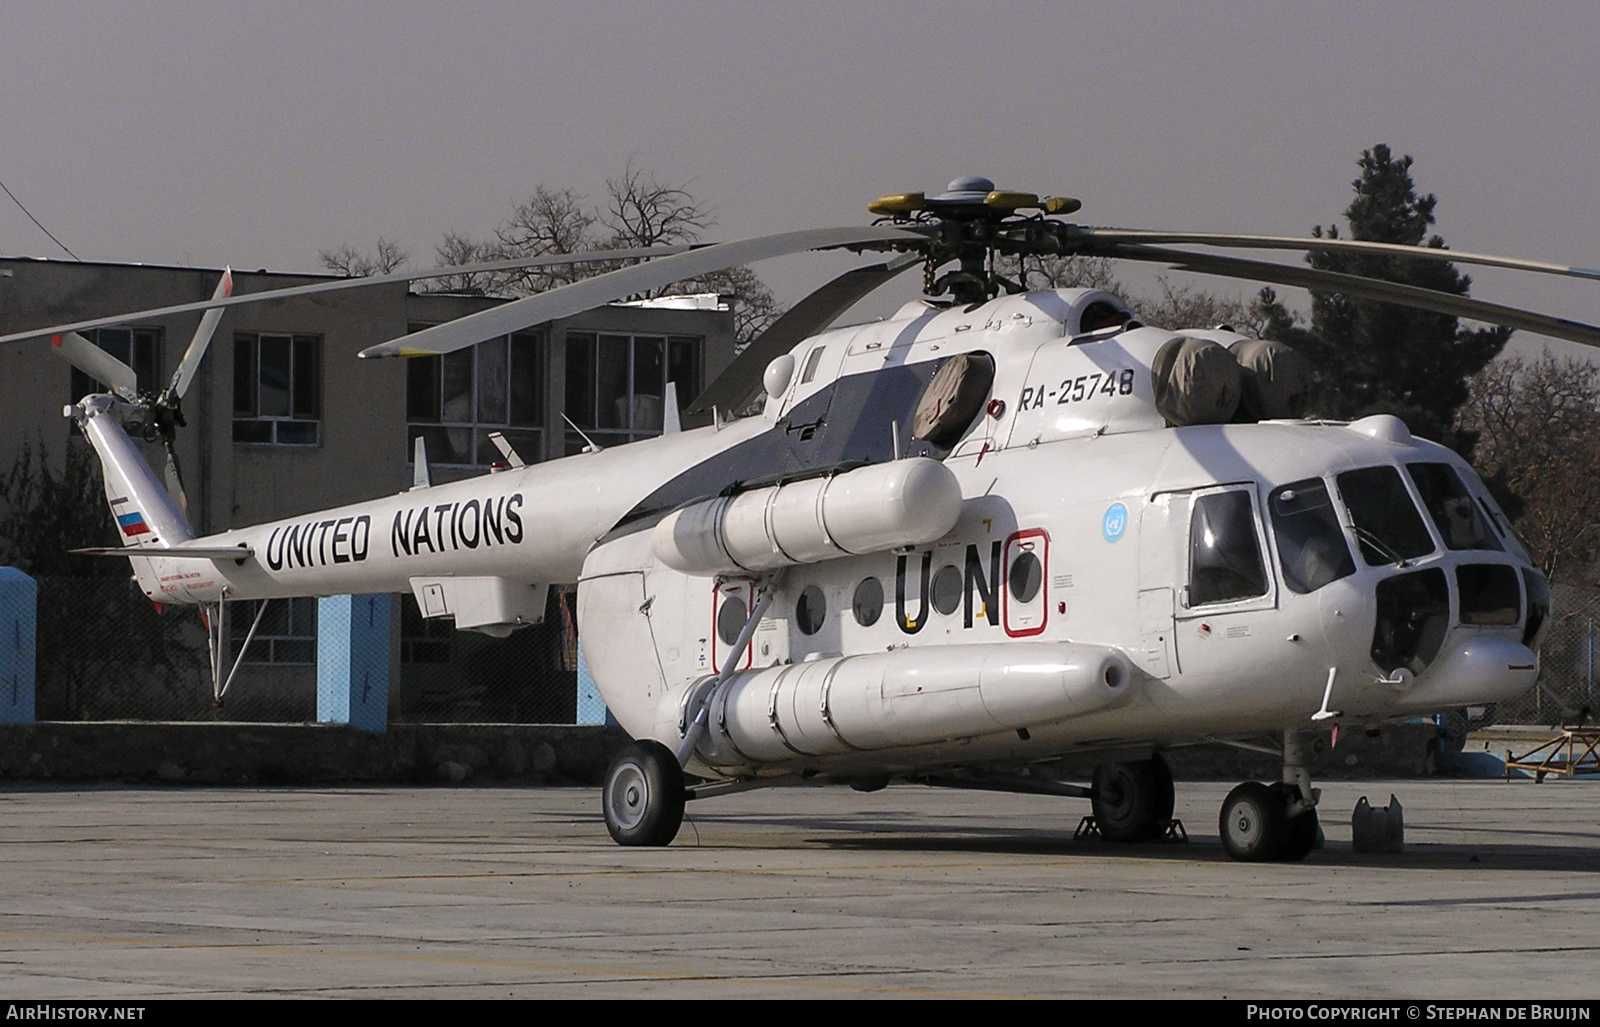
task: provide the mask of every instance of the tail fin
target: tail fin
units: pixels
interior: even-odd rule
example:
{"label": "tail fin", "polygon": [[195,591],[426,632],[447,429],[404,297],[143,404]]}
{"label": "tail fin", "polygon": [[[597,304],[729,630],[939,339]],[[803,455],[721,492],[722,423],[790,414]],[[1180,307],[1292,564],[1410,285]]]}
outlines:
{"label": "tail fin", "polygon": [[[127,408],[110,395],[101,394],[88,396],[65,412],[77,421],[100,459],[107,498],[124,548],[165,549],[194,538],[194,532],[166,488],[128,436],[117,415],[119,406]],[[159,568],[147,559],[132,560],[136,578],[147,595],[159,595]]]}

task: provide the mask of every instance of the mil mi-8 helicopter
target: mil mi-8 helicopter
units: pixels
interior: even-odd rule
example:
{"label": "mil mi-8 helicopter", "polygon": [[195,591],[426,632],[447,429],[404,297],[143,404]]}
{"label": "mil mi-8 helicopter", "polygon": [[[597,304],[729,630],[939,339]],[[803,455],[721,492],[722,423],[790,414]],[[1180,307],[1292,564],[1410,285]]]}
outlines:
{"label": "mil mi-8 helicopter", "polygon": [[[1063,222],[1078,201],[1002,190],[977,177],[955,180],[942,194],[896,193],[868,205],[878,223],[712,244],[541,258],[232,295],[227,275],[212,300],[15,334],[0,342],[53,335],[61,355],[112,388],[67,408],[97,452],[124,547],[141,587],[154,601],[202,605],[218,652],[221,604],[235,600],[412,590],[425,616],[453,616],[457,627],[503,634],[542,617],[548,585],[575,582],[586,662],[610,711],[634,740],[608,768],[602,799],[607,830],[622,845],[670,844],[689,801],[782,783],[844,783],[868,791],[893,780],[1088,798],[1101,836],[1124,843],[1154,839],[1170,829],[1175,787],[1161,750],[1193,742],[1281,736],[1282,780],[1240,783],[1223,801],[1218,826],[1227,853],[1243,861],[1304,859],[1318,838],[1316,804],[1305,749],[1308,732],[1506,700],[1531,687],[1550,615],[1549,588],[1480,479],[1464,461],[1385,414],[1347,423],[1304,419],[1310,372],[1293,351],[1219,327],[1171,331],[1140,325],[1123,299],[1103,290],[1027,288],[997,272],[996,257],[1082,254],[1165,263],[1175,268],[1344,293],[1600,345],[1600,328],[1389,282],[1156,245],[1352,250],[1600,279],[1599,271],[1453,251],[1353,241],[1099,229]],[[418,486],[398,495],[196,539],[183,514],[171,444],[183,397],[223,306],[489,268],[613,259],[629,266],[369,348],[362,357],[435,355],[721,268],[814,248],[888,252],[887,259],[847,272],[790,309],[687,409],[710,425],[524,467],[446,484]],[[169,387],[158,396],[139,393],[132,371],[74,333],[140,317],[207,311]],[[920,263],[926,296],[877,323],[827,328],[861,296]],[[154,431],[168,442],[167,489],[137,452],[123,425]]]}

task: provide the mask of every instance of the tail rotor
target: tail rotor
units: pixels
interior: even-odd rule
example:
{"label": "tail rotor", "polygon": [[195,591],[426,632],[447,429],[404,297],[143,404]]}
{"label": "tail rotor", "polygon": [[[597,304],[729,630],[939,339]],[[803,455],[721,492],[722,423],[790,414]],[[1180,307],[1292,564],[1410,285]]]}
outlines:
{"label": "tail rotor", "polygon": [[[187,426],[180,406],[207,351],[223,312],[220,307],[207,310],[166,388],[157,395],[140,393],[136,374],[133,369],[80,334],[73,332],[52,336],[52,343],[57,354],[88,376],[105,384],[114,395],[136,410],[124,421],[143,422],[143,436],[148,441],[161,440],[166,455],[164,474],[167,490],[187,518],[188,506],[175,445],[176,428]],[[230,297],[234,291],[231,269],[226,267],[211,299],[218,300]]]}

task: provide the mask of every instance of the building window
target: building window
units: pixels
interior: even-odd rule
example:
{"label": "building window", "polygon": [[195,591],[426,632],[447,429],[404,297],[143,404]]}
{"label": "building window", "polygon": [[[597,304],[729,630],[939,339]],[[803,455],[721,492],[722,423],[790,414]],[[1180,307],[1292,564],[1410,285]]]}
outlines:
{"label": "building window", "polygon": [[289,665],[314,665],[316,652],[317,600],[314,596],[260,601],[240,601],[229,605],[228,626],[233,652],[238,652],[250,631],[261,602],[268,602],[268,607],[241,661],[246,664]]}
{"label": "building window", "polygon": [[[545,343],[542,334],[530,332],[496,338],[443,356],[407,359],[407,458],[412,456],[416,437],[425,438],[429,464],[439,466],[487,466],[504,458],[488,437],[500,431],[525,462],[536,462],[542,454],[542,430],[545,414]],[[412,332],[424,326],[412,325]]]}
{"label": "building window", "polygon": [[[156,393],[165,385],[159,380],[161,332],[157,329],[135,329],[115,327],[88,331],[81,334],[104,351],[131,367],[135,373],[139,392]],[[86,395],[109,391],[109,386],[74,368],[71,373],[71,402],[76,403]]]}
{"label": "building window", "polygon": [[319,443],[322,339],[318,336],[259,333],[239,333],[234,340],[234,407],[233,440],[237,443],[280,445],[315,445]]}
{"label": "building window", "polygon": [[[696,337],[628,335],[568,332],[566,347],[566,414],[576,425],[603,447],[661,434],[663,423],[663,398],[667,381],[674,382],[680,410],[699,393],[702,340]],[[580,435],[568,430],[565,447],[568,454],[580,451],[586,445]]]}

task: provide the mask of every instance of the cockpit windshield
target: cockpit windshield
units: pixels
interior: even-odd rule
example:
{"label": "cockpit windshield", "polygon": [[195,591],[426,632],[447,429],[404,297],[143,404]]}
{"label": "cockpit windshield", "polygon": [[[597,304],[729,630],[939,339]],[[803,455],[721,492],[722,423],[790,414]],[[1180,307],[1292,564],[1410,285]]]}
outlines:
{"label": "cockpit windshield", "polygon": [[1453,550],[1485,550],[1502,551],[1503,548],[1459,477],[1450,465],[1443,463],[1412,463],[1407,465],[1407,470],[1447,547]]}
{"label": "cockpit windshield", "polygon": [[1356,569],[1325,482],[1318,478],[1311,478],[1285,485],[1272,492],[1268,503],[1286,587],[1294,592],[1304,594],[1312,592],[1331,582],[1354,573]]}
{"label": "cockpit windshield", "polygon": [[1436,547],[1398,471],[1393,466],[1379,466],[1341,473],[1336,478],[1339,491],[1350,514],[1353,527],[1364,559],[1370,565],[1396,564],[1432,553]]}

